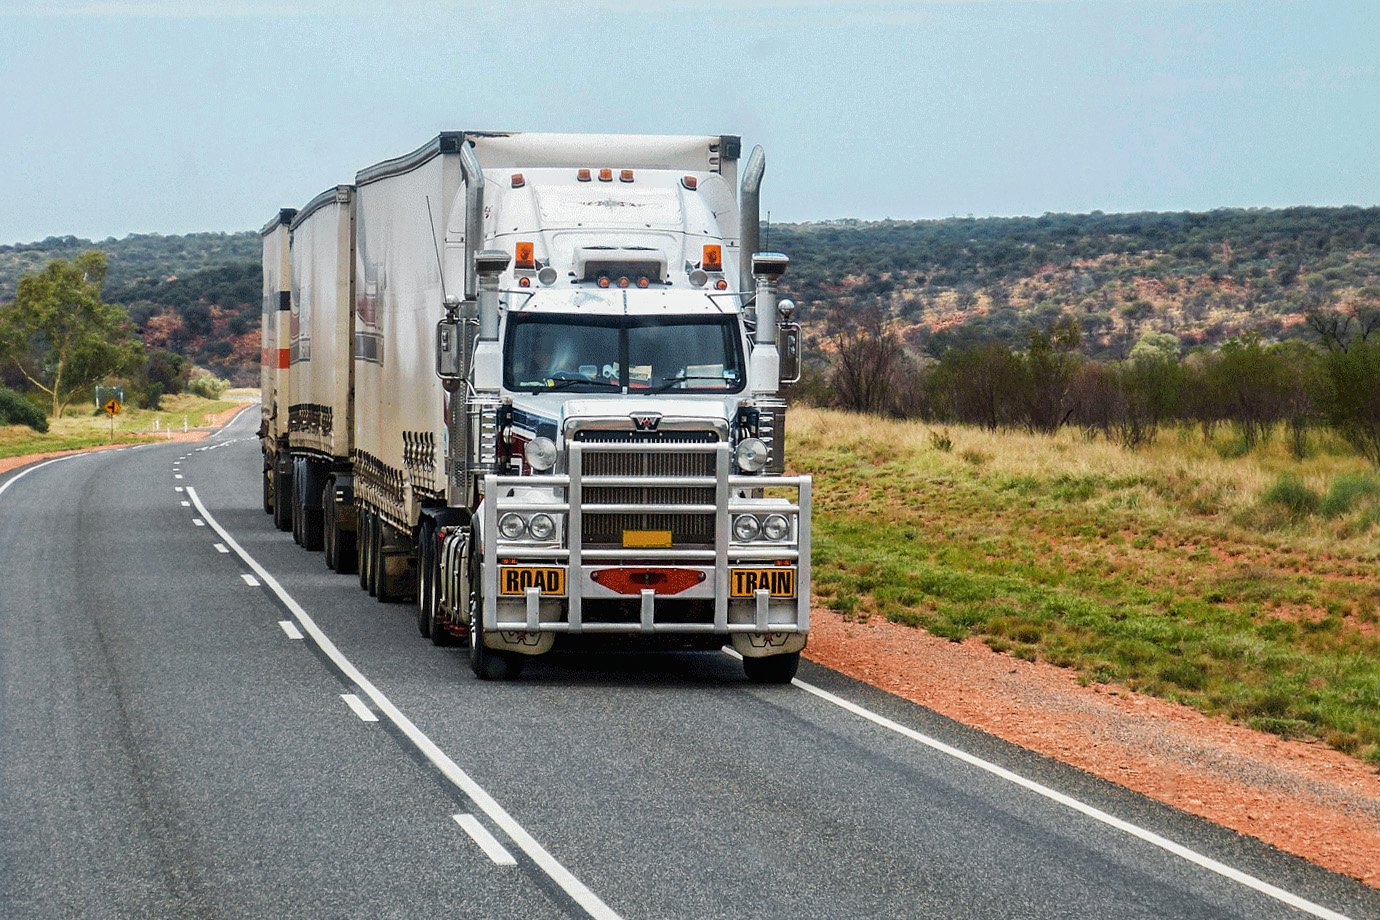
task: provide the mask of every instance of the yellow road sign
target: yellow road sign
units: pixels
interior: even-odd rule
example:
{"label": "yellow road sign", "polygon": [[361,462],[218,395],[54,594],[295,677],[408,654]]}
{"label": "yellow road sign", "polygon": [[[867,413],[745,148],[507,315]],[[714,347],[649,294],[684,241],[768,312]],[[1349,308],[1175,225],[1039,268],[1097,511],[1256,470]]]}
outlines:
{"label": "yellow road sign", "polygon": [[116,415],[122,411],[122,404],[116,399],[111,399],[104,404],[103,408],[106,413],[113,418]]}

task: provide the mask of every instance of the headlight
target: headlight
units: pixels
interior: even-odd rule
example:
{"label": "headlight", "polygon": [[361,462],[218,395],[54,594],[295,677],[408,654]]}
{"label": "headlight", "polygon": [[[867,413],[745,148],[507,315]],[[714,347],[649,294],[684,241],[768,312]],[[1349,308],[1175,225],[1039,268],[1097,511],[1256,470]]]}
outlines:
{"label": "headlight", "polygon": [[762,534],[768,541],[779,542],[789,537],[791,528],[789,522],[785,516],[780,514],[769,514],[762,522]]}
{"label": "headlight", "polygon": [[511,512],[502,516],[499,521],[498,528],[501,535],[508,540],[515,540],[520,538],[525,532],[528,527],[520,515]]}
{"label": "headlight", "polygon": [[764,468],[768,459],[768,447],[761,439],[749,437],[740,441],[735,451],[735,459],[740,470],[749,473],[755,473]]}
{"label": "headlight", "polygon": [[750,542],[756,539],[760,532],[760,526],[756,517],[750,514],[741,514],[733,521],[733,533],[738,542]]}
{"label": "headlight", "polygon": [[540,541],[544,541],[550,538],[555,530],[555,524],[549,515],[542,513],[537,513],[528,521],[528,531],[533,539]]}
{"label": "headlight", "polygon": [[544,472],[550,470],[555,464],[557,456],[556,446],[550,439],[543,437],[537,437],[525,445],[524,454],[526,461],[532,470],[538,472]]}

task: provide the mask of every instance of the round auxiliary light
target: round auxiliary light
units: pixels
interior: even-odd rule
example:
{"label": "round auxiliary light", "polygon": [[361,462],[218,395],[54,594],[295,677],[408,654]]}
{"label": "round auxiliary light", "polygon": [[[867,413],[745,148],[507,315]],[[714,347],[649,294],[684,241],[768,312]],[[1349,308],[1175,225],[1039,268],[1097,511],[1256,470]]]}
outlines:
{"label": "round auxiliary light", "polygon": [[527,527],[522,517],[515,513],[509,512],[500,519],[498,526],[500,533],[505,539],[512,540],[520,539],[526,531]]}
{"label": "round auxiliary light", "polygon": [[760,525],[756,517],[750,514],[743,514],[736,517],[733,523],[733,531],[735,539],[739,542],[750,542],[756,539],[760,532]]}
{"label": "round auxiliary light", "polygon": [[735,459],[740,470],[749,473],[756,473],[765,467],[768,459],[768,449],[766,444],[758,438],[749,437],[740,441],[735,451]]}
{"label": "round auxiliary light", "polygon": [[791,528],[788,519],[782,514],[771,514],[762,520],[762,534],[768,541],[779,542],[789,537]]}
{"label": "round auxiliary light", "polygon": [[549,515],[542,513],[538,513],[531,518],[528,524],[528,531],[534,539],[543,541],[551,538],[555,531],[555,523]]}
{"label": "round auxiliary light", "polygon": [[688,279],[690,284],[696,287],[703,287],[708,281],[708,273],[701,269],[696,268],[690,271],[688,275]]}
{"label": "round auxiliary light", "polygon": [[537,277],[540,283],[545,286],[549,286],[555,283],[558,277],[558,272],[553,266],[544,266],[538,273]]}
{"label": "round auxiliary light", "polygon": [[[524,446],[524,458],[533,471],[542,472],[549,470],[554,466],[557,456],[556,446],[551,440],[545,437],[537,437]],[[533,519],[533,527],[535,524],[535,519]]]}

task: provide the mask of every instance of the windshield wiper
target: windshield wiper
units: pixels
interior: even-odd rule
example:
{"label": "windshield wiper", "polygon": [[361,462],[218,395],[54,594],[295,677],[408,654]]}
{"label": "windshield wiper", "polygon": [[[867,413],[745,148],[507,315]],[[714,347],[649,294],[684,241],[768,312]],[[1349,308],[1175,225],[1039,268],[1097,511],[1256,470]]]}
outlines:
{"label": "windshield wiper", "polygon": [[536,388],[536,392],[548,391],[564,389],[574,385],[590,385],[614,388],[620,388],[619,383],[598,379],[591,379],[579,377],[560,377],[558,378],[549,378],[549,382],[532,383],[528,385]]}
{"label": "windshield wiper", "polygon": [[727,379],[720,375],[677,375],[679,376],[662,377],[662,384],[652,391],[653,394],[660,394],[665,392],[677,384],[693,380],[714,380],[726,385]]}

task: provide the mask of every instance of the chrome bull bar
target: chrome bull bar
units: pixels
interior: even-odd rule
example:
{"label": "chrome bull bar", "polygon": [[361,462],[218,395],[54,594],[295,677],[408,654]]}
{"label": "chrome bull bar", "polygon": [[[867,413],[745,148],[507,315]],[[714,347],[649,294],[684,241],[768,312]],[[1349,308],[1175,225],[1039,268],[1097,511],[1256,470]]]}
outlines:
{"label": "chrome bull bar", "polygon": [[[733,475],[731,447],[728,443],[568,443],[568,472],[554,475],[489,475],[484,478],[483,526],[483,623],[486,631],[675,634],[708,633],[805,633],[809,630],[812,477],[806,476]],[[586,564],[619,561],[625,566],[683,564],[713,575],[713,623],[662,622],[657,619],[657,594],[652,588],[624,598],[641,602],[637,622],[587,622],[583,615]],[[713,545],[678,548],[586,548],[582,516],[586,514],[714,514]],[[541,619],[541,600],[550,598],[537,587],[525,588],[522,620],[498,619],[500,558],[566,568],[565,620]],[[715,476],[685,477],[583,475],[584,451],[639,453],[652,452],[713,453]],[[782,603],[773,604],[770,591],[759,589],[753,593],[751,621],[730,623],[730,571],[733,566],[756,563],[769,565],[783,560],[793,563],[797,574],[793,615],[788,622],[781,622]],[[715,504],[665,502],[586,504],[583,497],[585,487],[659,487],[713,487]],[[503,540],[497,529],[498,520],[507,512],[562,514],[565,539],[557,546]],[[747,512],[780,513],[795,517],[795,534],[792,542],[733,543],[732,526],[734,515]],[[739,496],[740,490],[794,489],[795,501]],[[506,494],[514,487],[549,490],[566,498],[534,501]]]}

